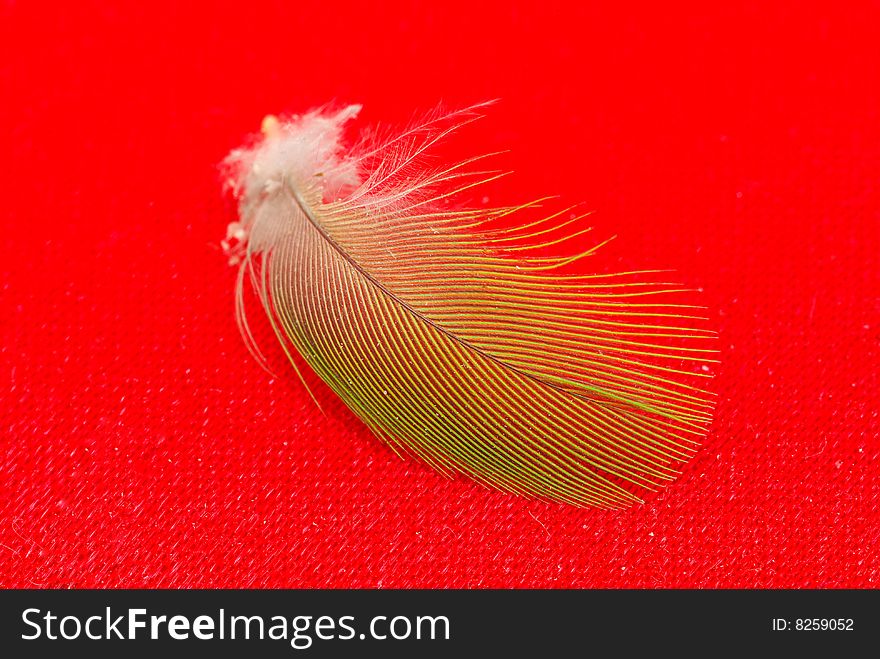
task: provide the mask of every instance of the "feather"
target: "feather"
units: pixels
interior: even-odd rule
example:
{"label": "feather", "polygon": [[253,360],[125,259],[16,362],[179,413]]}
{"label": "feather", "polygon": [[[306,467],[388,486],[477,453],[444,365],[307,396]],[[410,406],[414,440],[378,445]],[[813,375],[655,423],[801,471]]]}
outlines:
{"label": "feather", "polygon": [[[256,356],[263,360],[244,315],[244,287],[252,284],[277,336],[295,367],[297,353],[369,428],[399,454],[416,457],[448,477],[463,475],[503,491],[581,506],[620,508],[641,500],[639,495],[669,482],[695,451],[710,422],[714,400],[704,386],[715,356],[715,333],[706,327],[699,307],[683,303],[685,288],[666,282],[663,270],[581,275],[568,266],[602,246],[567,254],[558,250],[584,232],[583,214],[570,207],[530,220],[547,199],[502,208],[466,208],[458,201],[466,192],[506,174],[481,166],[487,155],[444,166],[429,164],[425,153],[444,137],[481,116],[486,103],[450,113],[436,112],[399,133],[372,133],[346,146],[345,129],[361,107],[321,108],[282,120],[267,116],[260,135],[224,160],[229,184],[239,202],[239,221],[230,225],[224,247],[238,267],[237,308],[241,330]],[[510,216],[525,218],[511,226]]]}

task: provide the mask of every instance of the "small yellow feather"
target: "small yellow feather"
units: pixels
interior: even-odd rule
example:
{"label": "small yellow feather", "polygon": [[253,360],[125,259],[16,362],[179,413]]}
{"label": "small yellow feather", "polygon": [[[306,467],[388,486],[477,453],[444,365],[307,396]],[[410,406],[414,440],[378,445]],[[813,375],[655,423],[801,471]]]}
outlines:
{"label": "small yellow feather", "polygon": [[486,104],[434,115],[398,133],[346,143],[344,130],[361,106],[317,110],[284,119],[269,115],[262,121],[262,138],[230,154],[225,163],[241,216],[228,230],[226,248],[241,270],[237,307],[244,336],[254,342],[244,312],[242,284],[251,282],[288,356],[296,351],[374,433],[401,455],[413,455],[447,476],[465,475],[483,484],[509,492],[582,506],[620,508],[641,500],[638,494],[669,482],[694,453],[711,420],[714,401],[704,386],[715,357],[715,337],[697,307],[685,303],[687,291],[659,271],[588,274],[571,273],[569,266],[605,244],[572,254],[546,255],[589,230],[581,224],[586,215],[567,208],[537,220],[526,218],[517,226],[499,226],[499,218],[528,215],[548,199],[502,208],[464,208],[454,202],[462,193],[502,176],[504,172],[471,169],[484,156],[451,165],[427,167],[423,156],[435,143],[479,117]]}

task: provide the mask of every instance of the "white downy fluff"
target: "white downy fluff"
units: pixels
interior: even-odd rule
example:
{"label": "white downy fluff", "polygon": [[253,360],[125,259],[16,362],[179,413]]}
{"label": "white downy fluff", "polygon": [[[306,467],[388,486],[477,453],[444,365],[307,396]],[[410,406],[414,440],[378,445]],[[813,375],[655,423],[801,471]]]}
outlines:
{"label": "white downy fluff", "polygon": [[239,200],[240,221],[229,223],[223,247],[233,265],[240,262],[248,246],[252,252],[262,252],[271,247],[284,232],[279,224],[287,221],[287,212],[260,212],[275,205],[269,202],[282,188],[285,178],[297,189],[309,189],[319,185],[322,200],[329,201],[361,184],[357,160],[342,152],[341,141],[344,125],[359,114],[361,105],[350,105],[333,113],[321,107],[302,115],[279,119],[271,115],[262,120],[262,139],[256,139],[252,145],[232,151],[223,164],[228,176],[227,183]]}

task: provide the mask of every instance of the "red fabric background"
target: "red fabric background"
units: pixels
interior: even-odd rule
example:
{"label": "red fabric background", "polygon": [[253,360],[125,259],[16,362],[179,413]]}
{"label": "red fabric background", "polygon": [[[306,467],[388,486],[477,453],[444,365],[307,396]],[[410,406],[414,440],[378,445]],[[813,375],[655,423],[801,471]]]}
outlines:
{"label": "red fabric background", "polygon": [[[4,2],[0,56],[3,221],[0,302],[0,583],[5,586],[192,587],[535,587],[876,587],[880,578],[878,367],[880,363],[880,52],[876,47],[880,12],[845,2],[819,12],[766,6],[598,9],[515,4],[435,3],[429,8],[287,2],[195,9],[148,3],[75,3],[77,9]],[[683,280],[703,288],[721,335],[717,417],[704,446],[676,483],[630,511],[598,512],[523,500],[440,478],[425,467],[398,459],[325,392],[326,418],[316,409],[290,370],[273,379],[250,358],[236,330],[232,301],[234,274],[217,248],[233,209],[220,193],[216,163],[270,112],[300,111],[330,100],[364,103],[363,123],[400,121],[441,101],[456,106],[494,97],[503,99],[484,122],[458,139],[462,153],[511,148],[503,163],[517,174],[492,189],[492,200],[504,204],[552,192],[590,206],[599,235],[620,235],[596,264],[677,268]]]}

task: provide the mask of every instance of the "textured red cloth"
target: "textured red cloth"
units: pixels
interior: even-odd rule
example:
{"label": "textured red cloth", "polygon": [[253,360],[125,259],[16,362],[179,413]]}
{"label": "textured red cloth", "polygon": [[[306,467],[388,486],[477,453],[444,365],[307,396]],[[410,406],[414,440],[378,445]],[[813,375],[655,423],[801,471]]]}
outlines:
{"label": "textured red cloth", "polygon": [[[880,13],[843,2],[823,13],[702,2],[691,8],[551,9],[548,3],[434,3],[419,10],[384,3],[283,2],[188,9],[152,3],[74,3],[68,8],[6,2],[0,12],[0,132],[3,160],[3,243],[0,336],[0,584],[5,586],[200,587],[877,587],[880,575],[878,368],[880,364],[880,56],[875,35]],[[509,203],[555,193],[595,209],[596,236],[618,235],[595,265],[676,268],[684,281],[703,288],[721,337],[717,416],[705,444],[678,481],[634,509],[606,513],[527,501],[461,481],[446,481],[422,465],[398,459],[324,390],[322,415],[289,368],[273,379],[249,357],[232,315],[234,275],[217,247],[234,209],[221,195],[216,163],[270,112],[301,111],[330,100],[364,103],[362,123],[403,121],[442,100],[451,107],[501,97],[488,118],[456,139],[460,153],[512,149],[503,162],[517,173],[491,190],[492,202]]]}

